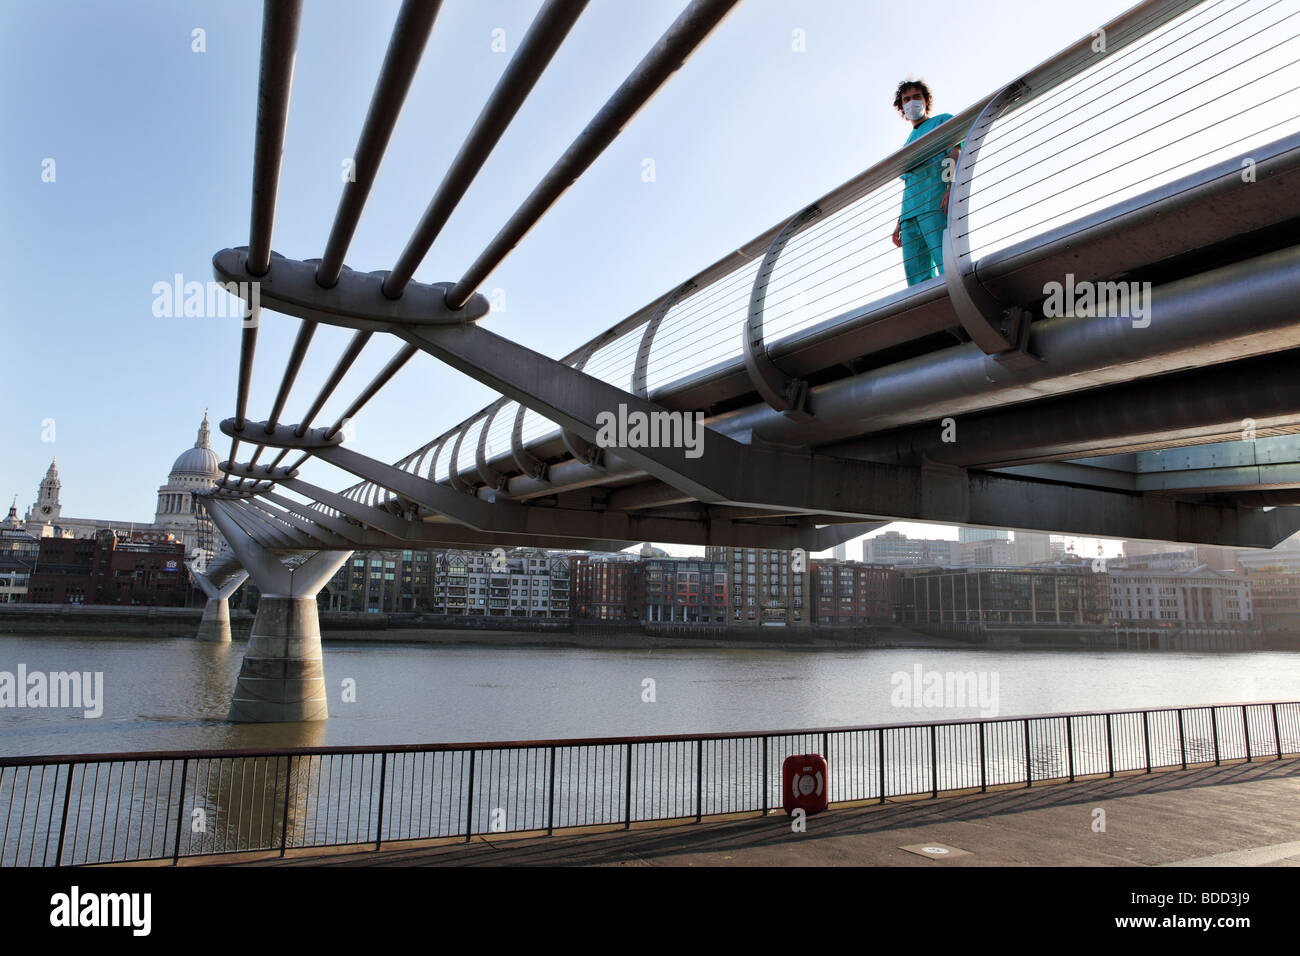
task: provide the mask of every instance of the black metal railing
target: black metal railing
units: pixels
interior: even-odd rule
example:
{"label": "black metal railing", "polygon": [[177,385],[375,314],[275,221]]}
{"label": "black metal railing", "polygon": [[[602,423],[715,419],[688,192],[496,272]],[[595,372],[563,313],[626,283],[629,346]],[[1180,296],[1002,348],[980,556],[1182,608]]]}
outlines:
{"label": "black metal railing", "polygon": [[447,838],[470,839],[474,834],[554,830],[771,810],[781,806],[781,765],[786,756],[818,751],[828,759],[832,802],[851,803],[1106,775],[1300,754],[1300,702],[1270,702],[753,733],[387,746],[168,752],[0,758],[0,866],[59,866],[253,852]]}

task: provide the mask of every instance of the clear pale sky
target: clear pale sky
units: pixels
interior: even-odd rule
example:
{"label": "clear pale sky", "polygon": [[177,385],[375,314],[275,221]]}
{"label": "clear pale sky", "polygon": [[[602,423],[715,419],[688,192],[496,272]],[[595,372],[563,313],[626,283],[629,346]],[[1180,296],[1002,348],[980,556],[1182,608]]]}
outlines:
{"label": "clear pale sky", "polygon": [[[208,281],[214,251],[247,243],[261,4],[250,2],[52,2],[0,5],[0,78],[4,145],[0,153],[0,271],[5,359],[0,375],[0,495],[26,509],[52,456],[58,456],[65,515],[151,521],[157,488],[210,407],[217,453],[230,450],[214,423],[233,414],[239,331],[235,319],[154,318],[152,285],[180,273],[188,280]],[[489,317],[492,329],[552,355],[563,354],[901,145],[909,130],[891,107],[894,86],[906,75],[923,76],[936,94],[935,110],[955,113],[1131,6],[1126,0],[933,2],[923,7],[844,0],[747,0],[738,7],[483,286],[504,291],[506,309]],[[415,277],[426,282],[455,280],[683,7],[683,0],[593,0]],[[356,270],[389,269],[538,7],[538,0],[446,0],[347,259]],[[296,259],[319,256],[340,195],[342,162],[351,155],[399,4],[310,1],[304,7],[273,248]],[[355,448],[392,461],[495,397],[481,386],[422,353],[355,421]],[[254,419],[266,416],[298,320],[265,314],[249,410]],[[348,333],[322,326],[285,418],[296,422]],[[320,420],[331,419],[397,348],[377,336]],[[354,479],[315,464],[307,477],[338,489]],[[955,538],[955,529],[906,525],[901,529]],[[504,29],[508,54],[491,51],[495,28]],[[206,53],[190,49],[195,27],[206,32]],[[56,181],[42,182],[42,162],[55,159]],[[646,158],[655,160],[655,182],[641,179]],[[792,50],[794,30],[803,30],[805,51]]]}

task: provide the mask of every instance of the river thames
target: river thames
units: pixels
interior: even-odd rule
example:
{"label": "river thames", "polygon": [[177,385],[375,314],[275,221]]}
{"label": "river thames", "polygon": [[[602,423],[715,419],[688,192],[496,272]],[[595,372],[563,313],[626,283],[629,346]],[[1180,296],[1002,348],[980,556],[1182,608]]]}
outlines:
{"label": "river thames", "polygon": [[[224,721],[244,648],[173,638],[100,639],[0,636],[0,672],[103,672],[102,716],[87,719],[78,709],[0,707],[0,754],[26,755],[247,747],[397,744],[772,730],[1293,699],[1300,697],[1300,652],[1185,652],[904,648],[884,649],[600,649],[326,642],[323,649],[331,719],[313,724],[233,725]],[[975,674],[985,699],[934,707],[928,698],[907,699],[923,678],[950,673]]]}

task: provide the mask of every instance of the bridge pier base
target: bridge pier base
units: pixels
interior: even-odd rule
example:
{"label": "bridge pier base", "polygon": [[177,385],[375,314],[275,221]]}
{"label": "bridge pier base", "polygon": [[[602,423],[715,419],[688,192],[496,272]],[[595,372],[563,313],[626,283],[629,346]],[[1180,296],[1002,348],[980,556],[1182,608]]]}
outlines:
{"label": "bridge pier base", "polygon": [[297,566],[284,565],[274,552],[249,536],[227,511],[223,500],[208,500],[205,507],[261,593],[250,636],[233,693],[228,719],[233,722],[296,722],[325,720],[328,713],[316,596],[352,552],[319,550]]}
{"label": "bridge pier base", "polygon": [[230,622],[229,603],[227,599],[221,598],[209,598],[206,603],[201,621],[196,636],[197,640],[222,643],[229,643],[232,639]]}
{"label": "bridge pier base", "polygon": [[[315,597],[285,597],[264,595],[260,600],[234,692],[228,718],[235,722],[291,722],[323,720],[328,717],[327,694],[325,684],[318,615]],[[343,554],[339,563],[348,556]]]}

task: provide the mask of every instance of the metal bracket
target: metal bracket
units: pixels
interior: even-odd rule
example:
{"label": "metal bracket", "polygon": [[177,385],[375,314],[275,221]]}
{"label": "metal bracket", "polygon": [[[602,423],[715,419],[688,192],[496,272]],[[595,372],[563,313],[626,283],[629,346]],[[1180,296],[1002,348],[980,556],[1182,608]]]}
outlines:
{"label": "metal bracket", "polygon": [[461,325],[477,321],[490,313],[490,302],[480,293],[475,293],[461,310],[447,308],[444,298],[454,283],[426,284],[412,281],[407,284],[400,299],[389,299],[381,290],[388,271],[362,273],[343,267],[338,283],[327,289],[317,283],[315,274],[320,259],[292,260],[272,251],[269,272],[259,277],[247,270],[248,251],[247,246],[220,250],[212,259],[214,275],[219,281],[235,284],[230,291],[249,302],[254,293],[261,306],[302,319],[366,331],[390,331],[393,325]]}
{"label": "metal bracket", "polygon": [[696,282],[689,280],[669,293],[647,322],[639,344],[631,382],[631,392],[639,397],[646,398],[648,394],[647,378],[649,361],[655,335],[667,314],[676,304],[696,289]]}
{"label": "metal bracket", "polygon": [[1027,340],[1028,314],[1016,306],[1008,306],[996,300],[978,280],[970,253],[969,230],[966,226],[974,167],[985,136],[1005,107],[1021,97],[1028,88],[1018,80],[1003,89],[988,102],[975,121],[966,139],[954,174],[948,206],[948,218],[942,241],[944,278],[950,300],[962,327],[970,337],[986,354],[1013,353],[1005,362],[1010,367],[1021,367],[1029,356],[1023,347]]}
{"label": "metal bracket", "polygon": [[426,476],[429,481],[436,481],[436,470],[438,461],[445,446],[448,440],[445,436],[438,441],[433,451]]}
{"label": "metal bracket", "polygon": [[522,474],[538,480],[545,480],[546,472],[546,463],[535,457],[525,449],[522,439],[522,430],[523,420],[527,409],[525,405],[519,404],[512,428],[511,435],[511,453],[516,465]]}
{"label": "metal bracket", "polygon": [[473,422],[471,422],[457,432],[457,437],[454,443],[448,465],[448,476],[450,484],[455,490],[469,494],[474,492],[474,486],[461,479],[459,475],[459,457],[461,445],[466,432]]}
{"label": "metal bracket", "polygon": [[209,489],[193,491],[193,494],[197,497],[221,500],[237,500],[251,498],[275,488],[275,483],[268,481],[258,481],[253,485],[240,488],[222,488],[215,486]]}
{"label": "metal bracket", "polygon": [[504,491],[508,480],[506,476],[498,472],[487,463],[486,454],[486,447],[489,431],[496,416],[509,401],[505,398],[501,398],[490,407],[480,433],[475,455],[476,469],[480,478],[488,488],[492,488],[500,492]]}
{"label": "metal bracket", "polygon": [[290,469],[284,466],[272,468],[268,466],[252,465],[227,461],[218,464],[219,469],[229,475],[240,477],[256,479],[267,479],[277,481],[298,476],[298,469]]}
{"label": "metal bracket", "polygon": [[1003,311],[1008,314],[1008,319],[1014,330],[1013,339],[1016,343],[1013,348],[993,354],[992,358],[1000,364],[1009,369],[1016,370],[1031,368],[1042,362],[1042,358],[1029,352],[1028,345],[1032,321],[1032,315],[1026,310],[1014,307]]}
{"label": "metal bracket", "polygon": [[236,419],[230,418],[220,421],[219,429],[228,436],[277,448],[291,448],[309,451],[341,445],[344,439],[342,430],[335,431],[333,435],[326,437],[331,429],[324,427],[306,430],[302,435],[297,434],[297,425],[278,424],[268,429],[266,422],[246,422],[242,428],[236,427]]}
{"label": "metal bracket", "polygon": [[745,365],[751,382],[762,398],[773,408],[796,420],[805,421],[813,418],[807,407],[808,388],[805,381],[789,376],[776,366],[766,351],[763,325],[766,291],[778,259],[786,243],[809,222],[821,214],[821,209],[816,203],[804,209],[790,220],[772,241],[758,269],[752,289],[746,322],[742,332],[742,343]]}

